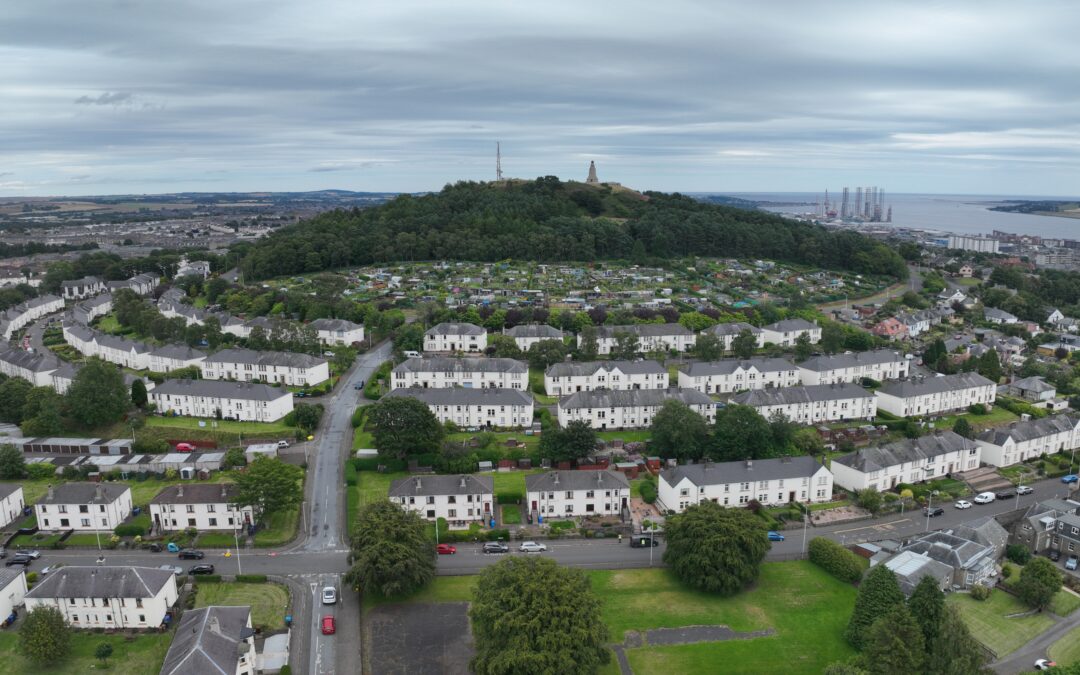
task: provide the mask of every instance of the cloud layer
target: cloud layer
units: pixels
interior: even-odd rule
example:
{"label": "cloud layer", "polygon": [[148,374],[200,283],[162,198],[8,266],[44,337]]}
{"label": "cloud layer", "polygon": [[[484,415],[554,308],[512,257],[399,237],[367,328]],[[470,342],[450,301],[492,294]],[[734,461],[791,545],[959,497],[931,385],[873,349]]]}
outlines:
{"label": "cloud layer", "polygon": [[602,178],[642,188],[691,191],[816,190],[875,183],[896,192],[1075,195],[1080,192],[1080,4],[1060,2],[857,3],[637,2],[354,2],[256,0],[151,2],[38,0],[0,4],[0,169],[10,173],[0,185],[0,195],[233,190],[427,190],[458,179],[493,179],[495,142],[501,141],[506,175],[584,178],[589,159],[596,159]]}

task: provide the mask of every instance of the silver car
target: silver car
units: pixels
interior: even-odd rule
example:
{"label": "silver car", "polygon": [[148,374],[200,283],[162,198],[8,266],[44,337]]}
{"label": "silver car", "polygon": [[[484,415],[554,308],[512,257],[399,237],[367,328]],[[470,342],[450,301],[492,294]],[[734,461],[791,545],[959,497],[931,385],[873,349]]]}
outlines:
{"label": "silver car", "polygon": [[331,605],[336,604],[337,598],[336,589],[330,585],[322,589],[322,605]]}
{"label": "silver car", "polygon": [[160,565],[159,569],[172,572],[174,576],[178,576],[182,575],[184,571],[182,567],[165,564],[166,565]]}
{"label": "silver car", "polygon": [[538,553],[546,551],[547,549],[546,545],[532,541],[525,541],[519,546],[519,551],[525,553]]}

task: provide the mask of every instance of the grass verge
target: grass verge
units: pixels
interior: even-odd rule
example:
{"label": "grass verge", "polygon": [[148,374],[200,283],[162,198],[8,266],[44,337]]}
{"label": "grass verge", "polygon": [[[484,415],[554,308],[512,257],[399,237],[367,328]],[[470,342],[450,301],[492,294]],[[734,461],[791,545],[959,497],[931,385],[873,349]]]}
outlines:
{"label": "grass verge", "polygon": [[197,582],[196,608],[216,605],[233,606],[251,606],[253,626],[268,629],[282,628],[289,605],[289,596],[285,587],[274,583],[245,583],[233,582],[205,583]]}
{"label": "grass verge", "polygon": [[103,670],[101,662],[95,658],[94,653],[99,644],[108,643],[113,647],[113,654],[107,661],[108,670],[119,673],[157,673],[161,668],[173,636],[173,632],[140,634],[131,636],[72,631],[70,656],[59,664],[49,667],[43,667],[26,660],[18,650],[18,632],[10,630],[0,633],[0,661],[4,673],[33,673],[37,675],[82,675]]}
{"label": "grass verge", "polygon": [[1011,615],[1025,613],[1030,609],[1018,599],[999,590],[994,592],[989,599],[981,602],[974,600],[969,594],[952,594],[947,597],[947,601],[955,606],[961,613],[973,636],[983,644],[994,651],[999,658],[1012,652],[1044,631],[1053,624],[1053,620],[1049,615],[1041,614],[1019,617],[1007,618]]}

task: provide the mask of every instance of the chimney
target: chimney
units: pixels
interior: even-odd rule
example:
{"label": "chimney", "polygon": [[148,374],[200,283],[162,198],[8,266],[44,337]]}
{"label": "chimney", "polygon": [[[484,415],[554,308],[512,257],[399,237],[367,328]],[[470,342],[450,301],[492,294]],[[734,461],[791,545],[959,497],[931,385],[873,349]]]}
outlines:
{"label": "chimney", "polygon": [[466,478],[463,474],[460,478],[460,487],[462,488],[466,488]]}
{"label": "chimney", "polygon": [[422,486],[421,478],[416,476],[415,481],[415,489],[419,492]]}
{"label": "chimney", "polygon": [[177,497],[183,497],[184,493],[184,488],[183,484],[180,484],[176,487],[178,487],[177,492]]}
{"label": "chimney", "polygon": [[598,470],[596,476],[598,485],[602,484],[603,480],[603,472]]}
{"label": "chimney", "polygon": [[752,460],[748,459],[746,461],[746,467],[748,470],[752,470]]}
{"label": "chimney", "polygon": [[555,471],[557,472],[553,472],[553,481],[554,485],[558,485],[559,483],[559,472]]}
{"label": "chimney", "polygon": [[103,499],[103,485],[99,483],[95,487],[95,492],[94,497],[95,501],[99,501]]}
{"label": "chimney", "polygon": [[227,498],[228,488],[228,484],[223,483],[221,489],[221,497],[223,500]]}
{"label": "chimney", "polygon": [[50,483],[48,486],[48,490],[47,495],[50,500],[53,499],[54,495],[54,489],[53,487]]}
{"label": "chimney", "polygon": [[213,615],[211,615],[208,620],[208,630],[212,633],[217,635],[221,635],[220,623],[217,617]]}

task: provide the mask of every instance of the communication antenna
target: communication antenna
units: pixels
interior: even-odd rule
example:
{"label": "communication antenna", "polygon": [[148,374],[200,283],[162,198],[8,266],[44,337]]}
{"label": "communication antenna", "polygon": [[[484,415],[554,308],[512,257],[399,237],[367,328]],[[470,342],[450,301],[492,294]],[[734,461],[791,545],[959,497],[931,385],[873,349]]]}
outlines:
{"label": "communication antenna", "polygon": [[497,181],[502,182],[503,178],[501,166],[501,144],[497,141],[497,158],[496,167]]}

